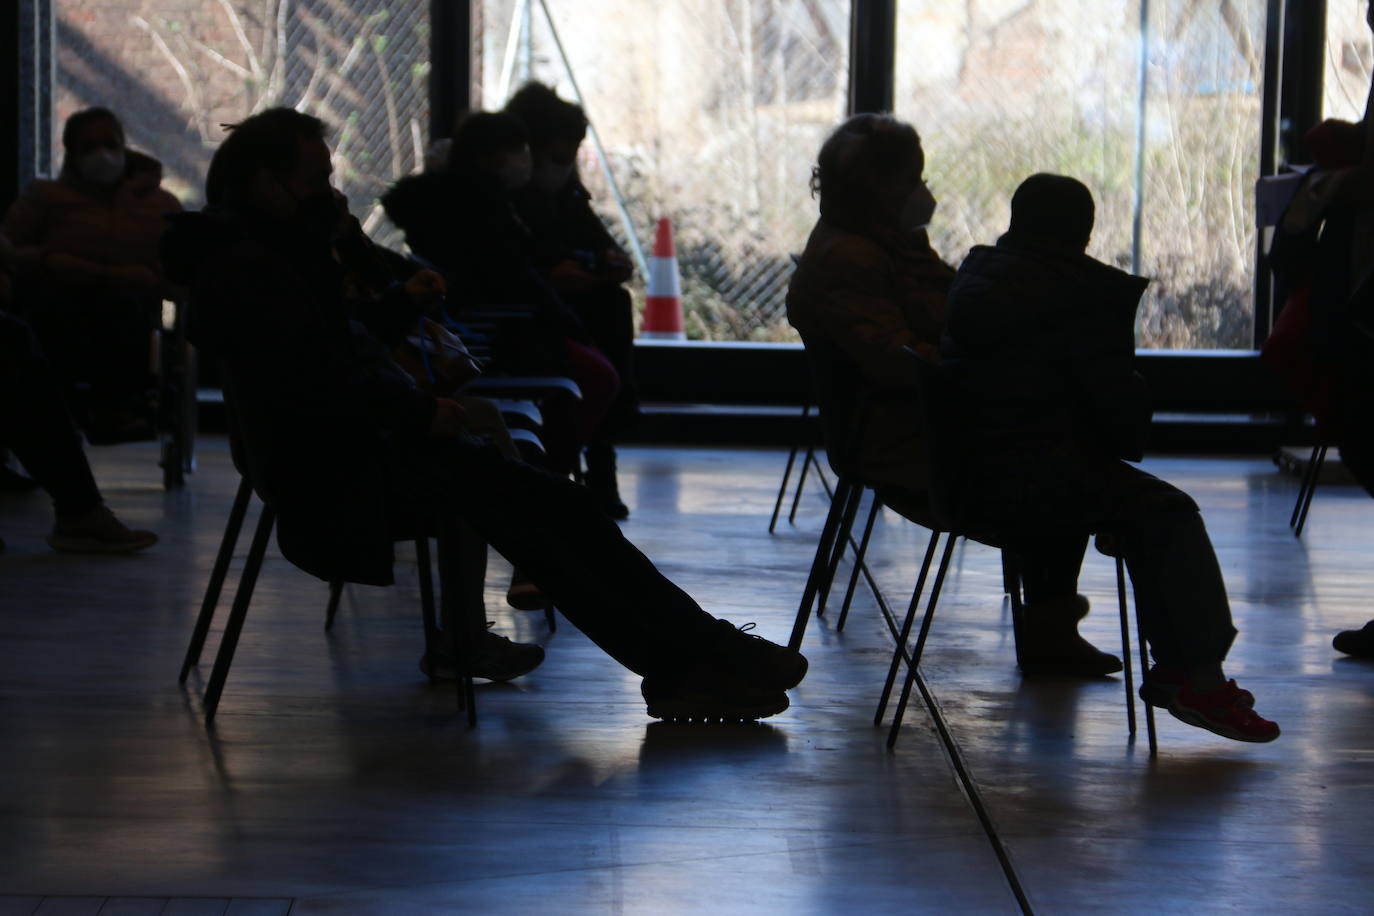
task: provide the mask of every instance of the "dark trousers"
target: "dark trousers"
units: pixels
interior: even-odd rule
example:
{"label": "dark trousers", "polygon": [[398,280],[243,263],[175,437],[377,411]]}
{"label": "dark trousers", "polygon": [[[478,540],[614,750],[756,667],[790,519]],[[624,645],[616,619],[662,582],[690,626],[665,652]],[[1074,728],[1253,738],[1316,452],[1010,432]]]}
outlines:
{"label": "dark trousers", "polygon": [[599,511],[585,488],[502,456],[494,445],[471,440],[397,444],[391,455],[390,495],[397,508],[435,521],[441,533],[439,559],[442,582],[461,582],[472,578],[471,560],[458,545],[445,546],[444,528],[460,521],[528,575],[572,623],[621,664],[640,675],[672,676],[688,669],[719,637],[721,625],[667,578],[623,536],[618,526]]}
{"label": "dark trousers", "polygon": [[980,501],[979,514],[985,522],[1014,533],[1007,538],[1027,572],[1027,597],[1030,602],[1074,593],[1089,533],[1108,536],[1127,564],[1137,605],[1155,661],[1165,666],[1184,667],[1221,662],[1235,637],[1223,577],[1199,510],[1187,493],[1121,460],[1079,457],[1042,474],[1022,466],[1012,499]]}
{"label": "dark trousers", "polygon": [[615,369],[619,377],[619,388],[596,438],[600,440],[613,441],[633,423],[638,413],[638,398],[634,373],[634,316],[633,303],[629,292],[621,286],[613,286],[585,293],[564,295],[564,299],[582,322],[597,348]]}
{"label": "dark trousers", "polygon": [[84,514],[100,504],[101,499],[79,438],[69,415],[59,386],[30,327],[17,317],[0,312],[0,445],[9,448],[28,472],[52,497],[56,513],[64,516]]}
{"label": "dark trousers", "polygon": [[93,294],[88,298],[54,296],[44,299],[31,315],[34,328],[52,365],[53,373],[66,393],[71,393],[81,383],[90,387],[85,406],[96,412],[140,408],[152,381],[149,366],[150,330],[153,326],[151,302],[114,296]]}

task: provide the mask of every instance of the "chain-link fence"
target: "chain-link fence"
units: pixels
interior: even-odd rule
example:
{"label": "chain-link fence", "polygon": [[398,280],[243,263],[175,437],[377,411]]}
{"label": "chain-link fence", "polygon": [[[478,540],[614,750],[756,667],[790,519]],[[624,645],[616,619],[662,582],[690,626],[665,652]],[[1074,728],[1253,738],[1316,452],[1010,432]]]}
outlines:
{"label": "chain-link fence", "polygon": [[[793,253],[800,251],[816,213],[808,192],[809,167],[823,137],[842,117],[847,89],[849,0],[554,0],[547,3],[567,60],[562,56],[538,0],[484,0],[480,5],[481,103],[497,109],[526,78],[540,79],[571,99],[576,81],[624,196],[632,231],[647,244],[659,216],[672,218],[683,279],[685,321],[689,337],[734,340],[796,340],[783,312]],[[626,231],[591,145],[585,144],[580,169],[609,225],[624,236]]]}
{"label": "chain-link fence", "polygon": [[192,206],[199,203],[208,159],[225,134],[222,126],[274,105],[290,106],[322,117],[332,128],[337,182],[369,229],[391,236],[375,200],[390,184],[421,162],[428,118],[429,3],[422,0],[57,0],[57,130],[72,111],[95,104],[110,107],[124,120],[130,143],[164,161],[167,187]]}
{"label": "chain-link fence", "polygon": [[926,141],[929,178],[942,205],[931,230],[938,251],[956,263],[973,244],[991,244],[1007,226],[1010,195],[1020,181],[1038,170],[1074,175],[1093,188],[1099,216],[1090,253],[1126,269],[1136,269],[1153,280],[1139,319],[1138,342],[1146,348],[1248,348],[1253,335],[1254,185],[1258,169],[1265,0],[1152,0],[1145,30],[1138,1],[1104,3],[1099,0],[903,0],[899,25],[898,112],[914,121]]}

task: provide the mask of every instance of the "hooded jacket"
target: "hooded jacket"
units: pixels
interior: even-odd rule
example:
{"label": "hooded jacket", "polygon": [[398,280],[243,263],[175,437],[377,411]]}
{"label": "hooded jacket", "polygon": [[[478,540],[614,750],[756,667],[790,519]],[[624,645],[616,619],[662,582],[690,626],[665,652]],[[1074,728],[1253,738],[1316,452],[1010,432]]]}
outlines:
{"label": "hooded jacket", "polygon": [[262,498],[278,511],[278,543],[289,561],[320,578],[383,585],[392,583],[392,526],[397,520],[386,499],[387,452],[426,435],[435,404],[390,357],[390,351],[417,319],[419,311],[397,286],[380,298],[352,299],[345,295],[344,272],[327,243],[219,212],[208,211],[176,216],[163,241],[163,260],[171,277],[190,288],[190,338],[203,353],[220,361],[233,415],[235,461]]}
{"label": "hooded jacket", "polygon": [[971,444],[985,453],[1061,453],[1068,448],[1136,461],[1142,457],[1151,414],[1147,388],[1134,369],[1134,326],[1136,311],[1148,281],[1097,261],[1078,251],[1051,242],[1007,233],[993,246],[975,246],[961,266],[949,292],[947,327],[942,348],[948,377]]}

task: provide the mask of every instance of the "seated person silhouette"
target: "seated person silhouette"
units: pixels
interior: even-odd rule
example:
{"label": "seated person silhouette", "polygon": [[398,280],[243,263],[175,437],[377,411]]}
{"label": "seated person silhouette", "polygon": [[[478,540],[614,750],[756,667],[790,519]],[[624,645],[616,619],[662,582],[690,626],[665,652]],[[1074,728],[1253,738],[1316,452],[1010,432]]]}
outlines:
{"label": "seated person silhouette", "polygon": [[1073,178],[1040,174],[1030,177],[1014,192],[1010,230],[992,246],[975,246],[961,266],[950,289],[943,352],[951,409],[958,418],[957,463],[957,479],[935,481],[950,495],[962,528],[996,533],[1042,578],[1042,586],[1072,596],[1089,534],[1109,537],[1129,569],[1138,608],[1155,663],[1140,689],[1141,697],[1183,721],[1235,740],[1265,743],[1279,736],[1279,727],[1254,712],[1254,697],[1224,676],[1222,664],[1235,635],[1220,569],[1196,503],[1182,491],[1125,462],[1141,460],[1150,414],[1144,382],[1134,371],[1134,316],[1147,282],[1086,255],[1096,213],[1090,191]]}
{"label": "seated person silhouette", "polygon": [[[171,292],[162,279],[157,250],[166,212],[176,206],[165,192],[145,190],[149,179],[146,158],[128,149],[120,120],[106,108],[91,108],[70,116],[62,131],[63,162],[56,180],[33,180],[6,212],[0,230],[17,248],[25,318],[30,321],[69,396],[84,384],[90,392],[73,403],[90,442],[110,443],[151,437],[149,335],[159,319],[161,299]],[[134,188],[128,188],[125,177],[134,161]]]}
{"label": "seated person silhouette", "polygon": [[[919,136],[910,125],[885,115],[863,114],[847,120],[822,145],[812,180],[813,192],[820,194],[820,216],[801,256],[787,295],[788,319],[801,335],[814,369],[832,464],[848,449],[862,482],[877,489],[887,505],[920,524],[932,526],[927,499],[930,473],[928,449],[920,437],[915,371],[905,349],[910,348],[938,361],[948,290],[955,273],[933,250],[926,231],[937,205],[923,178],[925,159]],[[1087,600],[1075,594],[1076,576],[1067,581],[1068,592],[1045,585],[1032,562],[1024,565],[1029,610],[1018,655],[1024,673],[1098,677],[1122,670],[1120,659],[1096,649],[1077,633],[1077,623],[1087,612]],[[864,391],[870,393],[862,417],[858,408]]]}
{"label": "seated person silhouette", "polygon": [[[419,390],[389,357],[390,349],[419,316],[425,283],[386,302],[347,300],[330,244],[339,220],[331,186],[331,155],[322,121],[280,107],[254,115],[236,127],[215,153],[206,181],[207,210],[183,216],[169,231],[163,253],[171,272],[190,283],[194,340],[225,367],[255,486],[266,488],[278,512],[278,543],[288,560],[323,579],[388,584],[393,558],[387,520],[401,515],[433,521],[440,529],[439,562],[443,582],[463,578],[447,534],[460,522],[529,574],[569,620],[616,660],[640,675],[650,717],[677,719],[757,719],[786,710],[786,692],[806,674],[805,658],[709,615],[654,567],[597,508],[586,489],[501,455],[495,446],[468,435],[460,406]],[[458,599],[445,586],[442,601]]]}
{"label": "seated person silhouette", "polygon": [[103,501],[56,380],[29,325],[6,310],[14,307],[12,277],[13,251],[0,236],[0,448],[8,448],[53,500],[55,523],[47,543],[57,551],[91,553],[127,553],[147,548],[159,540],[153,532],[130,530],[116,518]]}
{"label": "seated person silhouette", "polygon": [[513,115],[497,112],[467,113],[456,126],[447,161],[441,170],[403,178],[381,198],[388,217],[404,231],[408,247],[444,274],[455,316],[461,320],[464,306],[532,308],[537,319],[523,326],[518,372],[569,376],[578,383],[583,398],[577,401],[550,403],[545,413],[544,436],[547,466],[553,473],[572,473],[580,467],[581,453],[603,424],[621,383],[614,367],[596,347],[584,324],[536,267],[534,236],[515,210],[512,196],[531,181],[532,164],[526,129]]}
{"label": "seated person silhouette", "polygon": [[614,442],[638,416],[633,367],[635,308],[626,284],[633,274],[630,258],[612,236],[591,205],[591,196],[578,174],[577,155],[590,124],[581,106],[559,98],[550,87],[532,81],[516,92],[504,110],[519,119],[528,133],[533,166],[531,180],[513,194],[514,208],[533,238],[535,264],[562,300],[576,313],[598,350],[613,364],[621,384],[610,410],[586,449],[586,484],[598,497],[603,510],[616,519],[628,517],[628,509],[619,496]]}

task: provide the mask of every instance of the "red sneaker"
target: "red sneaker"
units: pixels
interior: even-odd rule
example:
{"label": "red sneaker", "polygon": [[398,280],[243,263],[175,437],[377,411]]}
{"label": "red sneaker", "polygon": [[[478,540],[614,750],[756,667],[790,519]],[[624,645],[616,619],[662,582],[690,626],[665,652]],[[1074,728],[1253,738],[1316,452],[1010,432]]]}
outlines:
{"label": "red sneaker", "polygon": [[1256,714],[1252,707],[1254,697],[1237,686],[1233,679],[1221,687],[1207,692],[1196,691],[1188,682],[1179,687],[1166,707],[1173,716],[1186,723],[1234,740],[1256,743],[1264,743],[1276,739],[1280,734],[1279,725]]}
{"label": "red sneaker", "polygon": [[[1139,693],[1142,699],[1153,706],[1168,710],[1173,702],[1179,690],[1189,682],[1186,674],[1176,669],[1165,668],[1154,664],[1143,681]],[[1254,708],[1255,698],[1251,692],[1237,686],[1236,704],[1248,708]],[[1236,684],[1232,679],[1231,684]]]}

